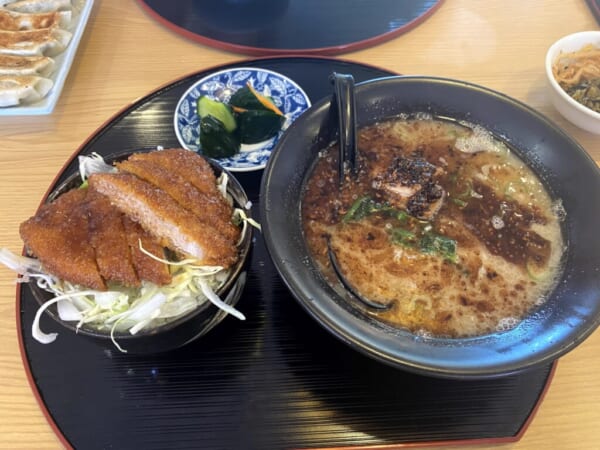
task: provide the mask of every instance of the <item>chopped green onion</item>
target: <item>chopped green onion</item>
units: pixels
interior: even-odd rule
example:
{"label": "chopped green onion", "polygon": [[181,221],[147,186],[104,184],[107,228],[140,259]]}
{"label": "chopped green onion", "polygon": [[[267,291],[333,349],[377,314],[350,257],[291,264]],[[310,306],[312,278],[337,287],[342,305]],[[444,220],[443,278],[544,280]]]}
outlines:
{"label": "chopped green onion", "polygon": [[429,225],[426,226],[413,232],[402,228],[393,228],[390,232],[390,239],[392,243],[405,247],[415,249],[425,254],[436,254],[441,256],[446,260],[454,263],[458,262],[457,245],[456,241],[448,237],[436,234],[430,231],[431,229]]}
{"label": "chopped green onion", "polygon": [[451,197],[450,200],[457,205],[462,208],[466,207],[468,203],[467,202],[460,199],[459,198]]}
{"label": "chopped green onion", "polygon": [[457,262],[457,245],[456,241],[444,236],[431,233],[426,233],[421,237],[420,244],[420,252],[437,254],[449,261],[455,263]]}
{"label": "chopped green onion", "polygon": [[391,232],[391,237],[390,235],[391,240],[394,244],[398,244],[407,247],[414,248],[417,243],[417,238],[416,234],[410,231],[400,228],[394,228]]}
{"label": "chopped green onion", "polygon": [[375,210],[374,206],[375,202],[368,196],[364,196],[356,200],[351,206],[344,216],[342,220],[345,223],[352,221],[358,221],[362,219]]}

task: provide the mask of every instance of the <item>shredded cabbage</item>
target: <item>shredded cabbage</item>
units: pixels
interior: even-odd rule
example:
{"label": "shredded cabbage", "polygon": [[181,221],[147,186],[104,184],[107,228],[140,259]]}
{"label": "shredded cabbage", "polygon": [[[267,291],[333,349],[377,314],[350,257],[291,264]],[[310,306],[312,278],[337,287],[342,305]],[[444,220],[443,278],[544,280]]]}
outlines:
{"label": "shredded cabbage", "polygon": [[230,272],[219,266],[198,266],[189,261],[166,262],[171,268],[173,282],[165,286],[159,286],[143,280],[141,288],[114,287],[106,292],[82,288],[43,272],[38,261],[32,258],[18,256],[3,248],[0,252],[0,262],[21,274],[23,278],[37,283],[40,288],[56,295],[38,308],[32,327],[32,336],[41,343],[51,343],[56,339],[57,333],[44,333],[39,326],[42,313],[51,306],[57,303],[57,311],[61,320],[77,322],[77,330],[85,325],[96,330],[109,332],[116,347],[126,352],[116,341],[114,333],[126,331],[134,335],[144,329],[155,327],[184,315],[208,301],[241,320],[245,319],[244,315],[233,307],[222,301],[215,292],[224,284]]}
{"label": "shredded cabbage", "polygon": [[96,153],[92,153],[90,156],[86,156],[82,155],[78,157],[79,166],[79,170],[82,181],[86,181],[90,174],[97,173],[116,172],[117,170],[114,166],[107,164],[102,157],[102,156]]}

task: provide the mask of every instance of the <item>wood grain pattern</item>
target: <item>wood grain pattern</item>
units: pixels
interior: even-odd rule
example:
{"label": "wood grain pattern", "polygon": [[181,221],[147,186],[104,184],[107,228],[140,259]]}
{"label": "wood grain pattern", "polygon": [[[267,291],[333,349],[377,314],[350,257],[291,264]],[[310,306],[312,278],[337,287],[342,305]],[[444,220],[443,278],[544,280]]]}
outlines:
{"label": "wood grain pattern", "polygon": [[[121,108],[159,86],[190,72],[216,65],[243,59],[243,56],[212,49],[187,40],[163,28],[147,16],[133,0],[96,0],[88,26],[56,110],[52,115],[37,117],[8,117],[0,119],[0,244],[18,253],[22,245],[18,235],[18,225],[35,211],[46,190],[64,163],[86,138]],[[564,120],[552,106],[546,92],[543,64],[546,49],[559,37],[577,31],[597,29],[597,24],[585,1],[504,0],[446,0],[433,16],[412,31],[384,44],[340,57],[407,74],[424,74],[456,78],[481,84],[528,103],[561,126],[585,148],[596,162],[600,162],[598,137],[580,130]],[[520,441],[507,447],[513,449],[551,448],[572,449],[597,449],[600,441],[600,376],[600,329],[576,349],[561,359],[553,383],[529,429]],[[55,449],[61,446],[38,406],[27,381],[17,343],[14,274],[0,268],[0,449]],[[482,445],[473,448],[490,449],[499,447]]]}

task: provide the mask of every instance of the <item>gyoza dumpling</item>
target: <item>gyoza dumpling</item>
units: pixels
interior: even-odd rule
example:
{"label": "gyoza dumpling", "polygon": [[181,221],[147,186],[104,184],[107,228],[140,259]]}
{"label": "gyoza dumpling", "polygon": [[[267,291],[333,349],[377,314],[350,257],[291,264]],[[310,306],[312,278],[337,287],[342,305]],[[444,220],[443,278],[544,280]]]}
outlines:
{"label": "gyoza dumpling", "polygon": [[54,70],[55,64],[53,59],[45,56],[26,56],[4,55],[0,55],[0,75],[37,75],[43,77],[48,77]]}
{"label": "gyoza dumpling", "polygon": [[71,10],[72,8],[71,0],[0,0],[0,6],[3,6],[7,9],[14,11],[26,13],[36,13]]}
{"label": "gyoza dumpling", "polygon": [[0,10],[0,30],[13,31],[29,30],[55,27],[64,28],[68,27],[71,21],[71,11],[65,11],[33,14],[31,13],[22,13],[5,10]]}
{"label": "gyoza dumpling", "polygon": [[49,79],[31,75],[17,76],[4,75],[0,77],[0,107],[4,107],[27,104],[36,102],[45,97],[53,85],[53,81]]}
{"label": "gyoza dumpling", "polygon": [[64,51],[72,37],[72,33],[58,28],[49,28],[47,29],[20,31],[0,31],[0,54],[18,55],[25,56],[43,55],[48,56],[54,56]]}

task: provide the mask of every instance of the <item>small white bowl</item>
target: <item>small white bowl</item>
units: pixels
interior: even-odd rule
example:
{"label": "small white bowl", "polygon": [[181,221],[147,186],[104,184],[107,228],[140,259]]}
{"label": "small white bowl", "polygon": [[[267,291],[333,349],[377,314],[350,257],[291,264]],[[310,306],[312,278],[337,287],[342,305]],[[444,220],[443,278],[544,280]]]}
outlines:
{"label": "small white bowl", "polygon": [[545,70],[550,86],[551,100],[555,107],[564,117],[575,125],[583,129],[596,134],[600,134],[600,114],[582,105],[567,94],[560,86],[553,75],[552,66],[554,62],[561,52],[565,53],[577,51],[586,45],[591,44],[600,48],[600,31],[586,31],[568,35],[555,42],[549,49],[546,55],[545,64]]}

